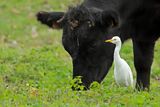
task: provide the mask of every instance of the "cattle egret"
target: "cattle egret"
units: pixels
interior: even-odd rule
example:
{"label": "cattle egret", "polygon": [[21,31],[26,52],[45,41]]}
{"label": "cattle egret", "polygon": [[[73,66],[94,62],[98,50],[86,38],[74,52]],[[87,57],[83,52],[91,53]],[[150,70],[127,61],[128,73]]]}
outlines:
{"label": "cattle egret", "polygon": [[128,86],[126,87],[130,86],[133,87],[133,77],[132,72],[129,66],[125,60],[121,58],[119,52],[121,48],[121,40],[118,36],[114,36],[112,39],[104,41],[107,42],[112,43],[116,45],[114,52],[114,74],[115,80],[117,84],[117,85],[122,86]]}

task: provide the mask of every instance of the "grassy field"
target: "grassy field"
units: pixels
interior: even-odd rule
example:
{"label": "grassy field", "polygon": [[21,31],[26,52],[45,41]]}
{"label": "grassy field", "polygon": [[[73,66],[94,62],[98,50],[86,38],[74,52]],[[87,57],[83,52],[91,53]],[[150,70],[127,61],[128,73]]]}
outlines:
{"label": "grassy field", "polygon": [[[136,106],[153,107],[158,107],[160,104],[160,41],[156,44],[154,62],[152,67],[151,82],[151,92],[138,92],[128,88],[116,87],[113,76],[113,67],[109,73],[101,84],[94,83],[92,88],[88,91],[77,92],[71,90],[72,78],[72,65],[70,57],[66,51],[62,48],[61,39],[62,31],[53,30],[46,27],[37,22],[35,16],[36,12],[43,10],[51,11],[54,10],[59,11],[59,10],[63,11],[67,10],[67,6],[73,4],[73,0],[0,0],[0,107],[26,107],[24,106],[33,107],[94,107],[119,106],[117,107],[126,106],[132,107]],[[122,53],[122,57],[126,59],[131,66],[134,74],[134,78],[135,80],[136,74],[133,63],[132,44],[130,40],[123,45]]]}

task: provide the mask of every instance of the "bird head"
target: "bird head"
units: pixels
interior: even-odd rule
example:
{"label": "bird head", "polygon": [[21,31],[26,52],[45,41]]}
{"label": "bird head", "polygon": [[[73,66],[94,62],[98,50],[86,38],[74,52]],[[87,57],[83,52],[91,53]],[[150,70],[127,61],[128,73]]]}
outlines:
{"label": "bird head", "polygon": [[121,43],[121,41],[120,37],[116,36],[115,35],[112,39],[106,40],[104,41],[110,43],[117,44]]}

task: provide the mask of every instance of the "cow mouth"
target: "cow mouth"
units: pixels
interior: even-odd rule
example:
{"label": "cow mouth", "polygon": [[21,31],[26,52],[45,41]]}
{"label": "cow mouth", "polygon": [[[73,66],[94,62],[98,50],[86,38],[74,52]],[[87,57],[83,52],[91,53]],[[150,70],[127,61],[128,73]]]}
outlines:
{"label": "cow mouth", "polygon": [[[82,67],[74,69],[76,68],[72,67],[74,68],[73,71],[73,79],[77,85],[75,86],[81,86],[79,87],[83,86],[82,87],[84,86],[84,90],[89,89],[90,89],[91,84],[94,82],[96,82],[101,83],[106,75],[107,75],[110,68],[112,64],[112,61],[110,61],[110,63],[106,64],[102,64],[102,65],[106,65],[107,66],[99,67],[93,66],[89,68],[91,69],[86,70],[82,70]],[[71,89],[77,89],[75,88],[71,87],[73,88]],[[78,82],[77,80],[78,77]]]}

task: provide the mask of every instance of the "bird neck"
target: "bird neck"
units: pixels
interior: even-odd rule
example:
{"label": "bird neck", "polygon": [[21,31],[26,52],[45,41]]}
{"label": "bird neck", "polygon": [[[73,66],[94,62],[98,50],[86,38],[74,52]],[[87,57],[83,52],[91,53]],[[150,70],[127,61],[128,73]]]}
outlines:
{"label": "bird neck", "polygon": [[117,42],[114,52],[114,59],[115,63],[120,61],[121,58],[119,53],[121,48],[121,42],[119,42],[118,44]]}

